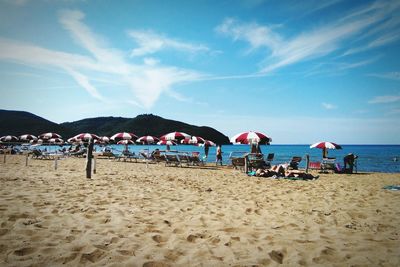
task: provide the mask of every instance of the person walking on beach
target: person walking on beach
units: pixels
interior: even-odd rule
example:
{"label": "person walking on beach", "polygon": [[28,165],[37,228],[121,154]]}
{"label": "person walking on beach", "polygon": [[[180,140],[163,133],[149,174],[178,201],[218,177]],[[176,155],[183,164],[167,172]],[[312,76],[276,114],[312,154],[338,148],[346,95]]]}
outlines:
{"label": "person walking on beach", "polygon": [[216,155],[216,165],[217,165],[219,161],[221,166],[222,166],[222,153],[221,146],[219,145],[217,146]]}

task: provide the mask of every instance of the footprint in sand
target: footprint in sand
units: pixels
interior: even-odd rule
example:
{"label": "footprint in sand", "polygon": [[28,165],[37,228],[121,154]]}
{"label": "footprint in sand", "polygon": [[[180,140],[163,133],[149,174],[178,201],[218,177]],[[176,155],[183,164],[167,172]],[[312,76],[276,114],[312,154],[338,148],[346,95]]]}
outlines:
{"label": "footprint in sand", "polygon": [[143,267],[167,267],[172,266],[164,262],[160,261],[149,261],[151,262],[147,262],[143,264]]}
{"label": "footprint in sand", "polygon": [[82,254],[81,258],[80,263],[87,263],[87,261],[89,261],[93,263],[97,262],[104,257],[105,252],[99,249],[95,249],[94,251],[90,253],[86,253]]}
{"label": "footprint in sand", "polygon": [[26,248],[22,248],[14,251],[14,255],[21,256],[23,256],[28,255],[33,253],[38,249],[31,247],[24,247]]}

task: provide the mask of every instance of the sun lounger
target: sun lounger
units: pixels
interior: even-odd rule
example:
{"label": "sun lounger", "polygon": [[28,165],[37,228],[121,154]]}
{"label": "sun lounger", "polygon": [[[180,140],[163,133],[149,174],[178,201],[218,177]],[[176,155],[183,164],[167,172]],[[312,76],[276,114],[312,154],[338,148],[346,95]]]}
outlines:
{"label": "sun lounger", "polygon": [[188,154],[186,153],[179,153],[178,155],[178,159],[180,163],[181,168],[183,164],[187,165],[188,167],[190,163],[190,158]]}
{"label": "sun lounger", "polygon": [[138,156],[133,152],[124,152],[117,158],[119,162],[121,160],[126,161],[130,160],[129,161],[135,160],[133,161],[137,162]]}
{"label": "sun lounger", "polygon": [[336,159],[334,158],[324,158],[322,161],[321,166],[321,170],[324,172],[332,171],[335,172],[341,172],[341,168],[339,164],[336,163]]}
{"label": "sun lounger", "polygon": [[179,158],[177,154],[165,154],[165,166],[176,166],[181,165]]}
{"label": "sun lounger", "polygon": [[48,153],[46,153],[36,149],[35,148],[32,152],[32,158],[35,159],[51,159],[51,158]]}

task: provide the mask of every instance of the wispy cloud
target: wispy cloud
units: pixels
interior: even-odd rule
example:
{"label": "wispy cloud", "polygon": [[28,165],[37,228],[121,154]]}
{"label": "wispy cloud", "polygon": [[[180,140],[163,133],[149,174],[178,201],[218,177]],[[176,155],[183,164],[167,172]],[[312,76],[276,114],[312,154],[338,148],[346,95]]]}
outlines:
{"label": "wispy cloud", "polygon": [[382,104],[398,102],[400,101],[400,95],[385,95],[383,96],[377,96],[370,100],[368,103],[373,104]]}
{"label": "wispy cloud", "polygon": [[146,58],[143,64],[133,64],[129,62],[129,57],[123,52],[109,46],[104,38],[93,33],[91,29],[83,23],[84,15],[82,12],[74,10],[66,10],[60,13],[60,22],[63,26],[71,35],[78,44],[90,52],[91,56],[88,56],[47,49],[35,45],[2,38],[0,38],[0,60],[5,60],[37,67],[47,66],[60,68],[68,74],[84,89],[93,97],[101,101],[106,101],[106,98],[102,96],[101,91],[90,82],[95,81],[98,83],[104,83],[108,85],[116,81],[120,81],[120,84],[130,90],[136,98],[125,102],[138,105],[144,108],[151,108],[163,92],[165,92],[177,84],[196,80],[203,75],[196,71],[170,66],[160,65],[156,59]]}
{"label": "wispy cloud", "polygon": [[[244,23],[231,18],[225,19],[222,24],[216,27],[216,31],[221,34],[231,37],[235,40],[240,40],[248,42],[251,50],[262,49],[266,51],[260,72],[270,72],[280,68],[308,60],[322,57],[343,50],[352,38],[356,37],[360,34],[382,26],[385,21],[392,16],[397,9],[399,5],[393,1],[389,1],[382,4],[373,4],[343,16],[343,18],[329,24],[326,24],[304,32],[290,38],[285,37],[278,33],[278,29],[270,26],[253,23]],[[394,33],[392,23],[385,33],[376,36],[371,42],[370,47],[374,47],[381,46],[390,42],[397,40],[397,37],[389,37],[389,33]],[[356,47],[350,49],[365,49],[362,47]],[[336,2],[332,0],[332,5]]]}
{"label": "wispy cloud", "polygon": [[326,109],[329,110],[337,109],[337,106],[332,104],[323,102],[323,103],[320,104]]}
{"label": "wispy cloud", "polygon": [[137,43],[139,47],[132,50],[131,56],[143,56],[148,54],[152,54],[166,49],[172,49],[177,51],[190,53],[207,52],[211,51],[207,46],[200,44],[195,44],[174,39],[168,37],[151,31],[145,31],[129,30],[128,35]]}
{"label": "wispy cloud", "polygon": [[375,77],[387,79],[400,80],[400,72],[390,72],[386,73],[380,73],[382,74],[377,73],[373,74],[369,74],[369,76],[373,76]]}

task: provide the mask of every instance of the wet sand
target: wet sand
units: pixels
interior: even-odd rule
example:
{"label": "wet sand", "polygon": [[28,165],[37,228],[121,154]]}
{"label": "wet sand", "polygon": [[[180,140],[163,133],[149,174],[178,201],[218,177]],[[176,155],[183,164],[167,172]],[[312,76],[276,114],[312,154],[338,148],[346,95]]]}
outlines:
{"label": "wet sand", "polygon": [[7,156],[7,163],[0,162],[0,266],[9,266],[234,266],[352,266],[400,266],[400,192],[381,189],[384,185],[400,184],[400,174],[357,174],[351,175],[321,174],[318,180],[304,181],[249,177],[239,171],[229,168],[166,167],[162,164],[149,164],[111,161],[107,159],[97,159],[97,172],[90,180],[85,178],[85,158],[69,158],[58,161],[58,169],[54,171],[54,160],[29,160],[29,166],[25,167],[25,156]]}

